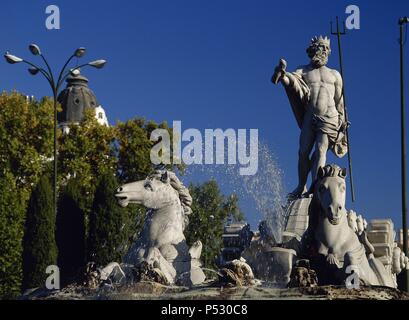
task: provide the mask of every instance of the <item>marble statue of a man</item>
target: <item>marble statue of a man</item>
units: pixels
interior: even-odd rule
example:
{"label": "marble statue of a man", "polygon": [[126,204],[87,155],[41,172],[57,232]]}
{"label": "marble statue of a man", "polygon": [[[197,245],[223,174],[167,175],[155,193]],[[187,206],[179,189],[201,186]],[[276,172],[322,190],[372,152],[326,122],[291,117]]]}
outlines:
{"label": "marble statue of a man", "polygon": [[[309,64],[298,67],[295,72],[286,72],[287,62],[282,58],[272,78],[274,84],[281,82],[285,89],[301,132],[299,142],[298,176],[299,180],[296,189],[290,194],[290,198],[297,198],[307,191],[306,186],[308,175],[310,171],[314,182],[319,167],[324,167],[326,163],[326,154],[329,148],[336,156],[341,157],[347,153],[347,144],[345,130],[347,126],[345,122],[342,92],[342,79],[339,72],[326,66],[330,52],[330,40],[326,37],[319,36],[312,39],[307,51],[310,60]],[[311,154],[315,144],[315,151]]]}

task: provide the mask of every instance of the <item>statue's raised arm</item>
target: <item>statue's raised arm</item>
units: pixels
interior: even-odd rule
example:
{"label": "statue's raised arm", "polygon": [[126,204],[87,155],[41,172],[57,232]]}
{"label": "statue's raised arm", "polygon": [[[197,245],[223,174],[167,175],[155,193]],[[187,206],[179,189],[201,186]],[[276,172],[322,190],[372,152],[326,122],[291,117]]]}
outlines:
{"label": "statue's raised arm", "polygon": [[301,129],[304,116],[306,110],[310,95],[310,89],[307,83],[303,80],[302,75],[303,71],[302,67],[297,68],[296,72],[286,72],[287,63],[284,59],[280,59],[278,66],[276,68],[271,80],[275,84],[281,82],[285,89],[298,125]]}

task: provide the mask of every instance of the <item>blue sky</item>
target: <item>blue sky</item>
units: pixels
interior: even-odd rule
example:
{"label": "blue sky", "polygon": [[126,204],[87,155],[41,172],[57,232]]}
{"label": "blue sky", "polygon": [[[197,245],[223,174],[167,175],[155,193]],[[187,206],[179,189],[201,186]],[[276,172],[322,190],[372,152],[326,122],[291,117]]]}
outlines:
{"label": "blue sky", "polygon": [[[312,35],[329,35],[329,22],[338,15],[345,20],[345,7],[350,4],[359,5],[361,16],[361,29],[349,31],[343,39],[346,94],[352,127],[350,128],[357,202],[347,205],[369,218],[391,217],[399,226],[401,208],[400,185],[399,73],[398,17],[409,14],[409,1],[243,1],[239,0],[223,1],[176,0],[172,1],[103,1],[16,0],[3,3],[0,15],[1,36],[0,49],[33,59],[27,49],[28,43],[38,43],[53,66],[59,66],[76,47],[84,46],[88,49],[85,59],[105,58],[109,61],[105,69],[84,71],[101,104],[105,107],[110,122],[141,116],[158,121],[181,120],[183,128],[258,128],[260,140],[267,141],[284,173],[286,187],[289,191],[296,185],[297,146],[299,132],[283,89],[268,82],[279,57],[285,57],[290,70],[308,61],[305,50]],[[8,91],[14,89],[39,97],[49,94],[47,83],[41,79],[33,79],[22,65],[11,66],[0,62],[0,89]],[[56,3],[61,11],[61,29],[49,31],[45,27],[45,7]],[[251,202],[243,201],[242,205],[254,229],[260,217]],[[332,55],[329,62],[330,67],[338,68],[337,48],[332,37]],[[409,47],[404,51],[407,62],[405,69],[409,79]],[[201,181],[202,177],[184,177],[188,181]],[[347,166],[345,157],[336,163]],[[409,98],[408,81],[405,90]]]}

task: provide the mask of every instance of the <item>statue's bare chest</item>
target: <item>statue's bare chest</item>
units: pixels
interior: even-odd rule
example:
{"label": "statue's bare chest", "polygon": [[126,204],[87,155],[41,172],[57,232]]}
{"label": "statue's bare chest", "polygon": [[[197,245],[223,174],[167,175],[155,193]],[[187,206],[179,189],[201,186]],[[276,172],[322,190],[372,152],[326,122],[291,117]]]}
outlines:
{"label": "statue's bare chest", "polygon": [[333,86],[336,81],[336,79],[332,72],[328,68],[324,67],[319,69],[307,70],[307,71],[303,73],[303,78],[306,83],[312,86],[317,85],[328,85]]}

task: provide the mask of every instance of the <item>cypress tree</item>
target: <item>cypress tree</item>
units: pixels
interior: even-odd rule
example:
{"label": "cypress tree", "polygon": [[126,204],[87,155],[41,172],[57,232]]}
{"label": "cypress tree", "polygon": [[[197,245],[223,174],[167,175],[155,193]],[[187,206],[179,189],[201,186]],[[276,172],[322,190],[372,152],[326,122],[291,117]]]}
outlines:
{"label": "cypress tree", "polygon": [[53,192],[49,176],[44,174],[40,179],[30,198],[26,216],[25,228],[25,232],[23,240],[23,289],[38,287],[44,286],[45,281],[47,277],[46,270],[47,266],[57,264],[57,248],[55,238],[55,228],[56,220],[53,203]]}
{"label": "cypress tree", "polygon": [[98,182],[91,212],[90,217],[88,244],[88,260],[96,263],[97,265],[102,266],[114,261],[120,262],[127,247],[128,237],[128,228],[129,208],[122,208],[118,205],[117,200],[114,195],[118,186],[118,182],[115,176],[111,172],[101,176]]}
{"label": "cypress tree", "polygon": [[80,181],[72,177],[64,188],[60,197],[58,206],[56,230],[56,237],[58,249],[58,265],[60,269],[61,280],[61,284],[64,285],[76,280],[79,275],[80,270],[85,266],[85,218],[83,209],[81,203],[83,196],[80,191]]}
{"label": "cypress tree", "polygon": [[9,172],[1,172],[0,175],[0,299],[9,299],[14,298],[21,293],[22,269],[22,243],[24,228],[25,205],[21,195],[16,185],[14,176]]}

